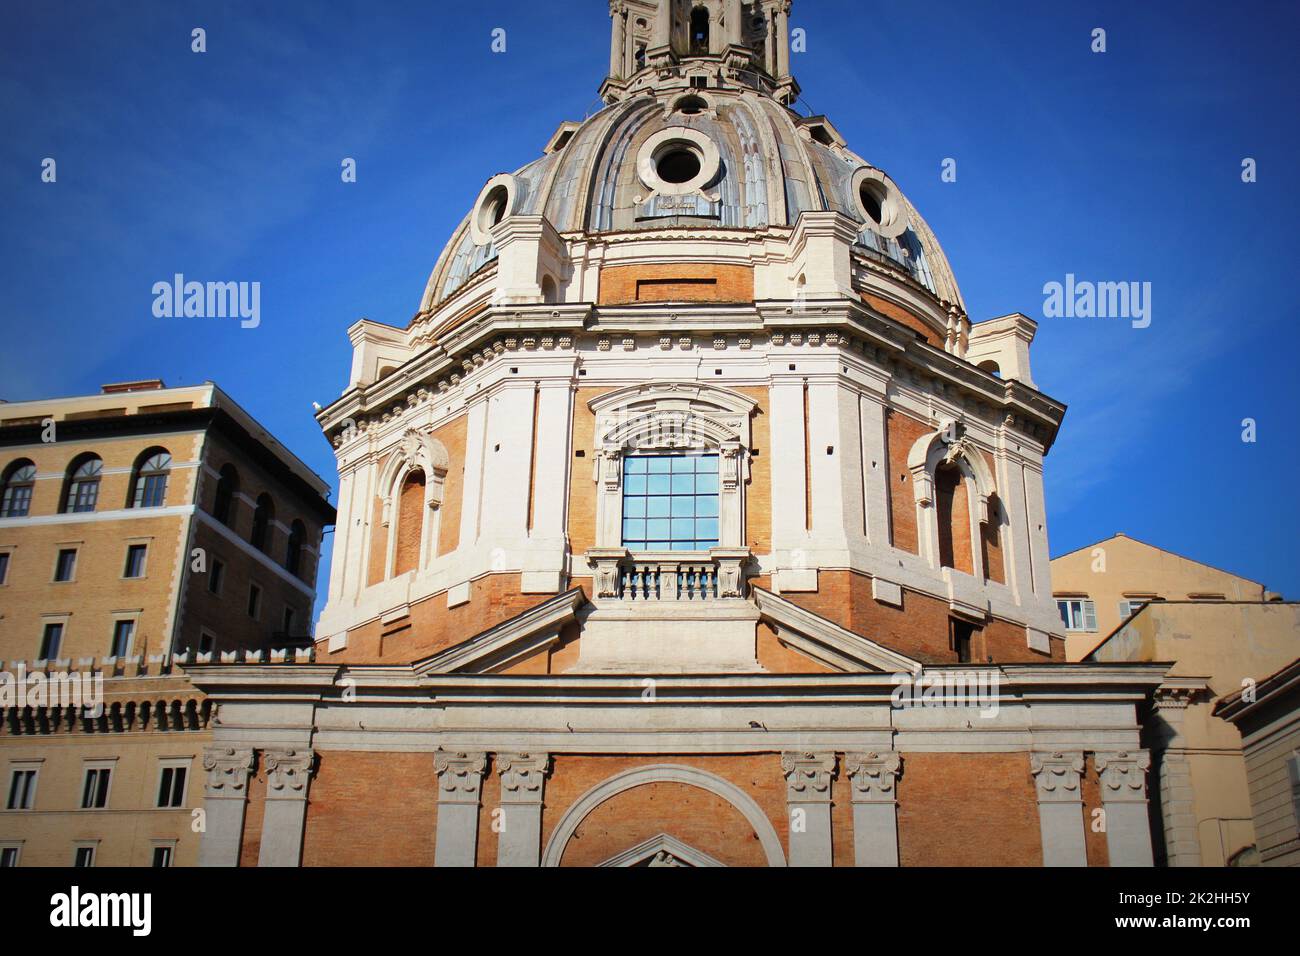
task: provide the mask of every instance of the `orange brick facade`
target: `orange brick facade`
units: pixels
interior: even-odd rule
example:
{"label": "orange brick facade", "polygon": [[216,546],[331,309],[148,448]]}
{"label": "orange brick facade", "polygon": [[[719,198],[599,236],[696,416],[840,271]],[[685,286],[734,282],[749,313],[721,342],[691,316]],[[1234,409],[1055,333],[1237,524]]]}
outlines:
{"label": "orange brick facade", "polygon": [[753,267],[703,263],[679,262],[668,265],[609,266],[600,271],[599,305],[618,305],[642,302],[663,302],[668,301],[725,303],[752,302],[754,297]]}

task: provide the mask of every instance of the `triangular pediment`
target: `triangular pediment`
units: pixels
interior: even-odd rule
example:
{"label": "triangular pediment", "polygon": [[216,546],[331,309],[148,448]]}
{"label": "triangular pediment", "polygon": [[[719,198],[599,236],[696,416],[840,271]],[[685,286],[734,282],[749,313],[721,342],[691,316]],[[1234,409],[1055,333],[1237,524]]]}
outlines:
{"label": "triangular pediment", "polygon": [[726,865],[707,854],[666,833],[661,833],[600,863],[600,867],[720,867]]}
{"label": "triangular pediment", "polygon": [[785,645],[811,659],[839,670],[850,672],[866,670],[888,673],[918,673],[922,667],[921,663],[841,626],[780,596],[755,586],[753,596],[762,618],[776,629],[778,639]]}
{"label": "triangular pediment", "polygon": [[581,588],[573,588],[466,640],[414,663],[413,668],[417,674],[480,673],[498,673],[558,642],[561,629],[576,617],[577,611],[587,601]]}

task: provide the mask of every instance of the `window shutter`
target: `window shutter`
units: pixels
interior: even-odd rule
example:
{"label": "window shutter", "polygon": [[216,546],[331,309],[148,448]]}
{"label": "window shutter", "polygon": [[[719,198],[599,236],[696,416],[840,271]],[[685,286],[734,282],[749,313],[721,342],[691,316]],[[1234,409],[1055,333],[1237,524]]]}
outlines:
{"label": "window shutter", "polygon": [[1119,612],[1121,620],[1127,619],[1131,613],[1130,602],[1126,601],[1119,601]]}
{"label": "window shutter", "polygon": [[1288,768],[1291,790],[1292,810],[1298,827],[1300,824],[1300,752],[1293,752],[1288,762]]}
{"label": "window shutter", "polygon": [[1084,610],[1084,630],[1089,631],[1097,631],[1097,624],[1095,606],[1093,601],[1089,600],[1083,602]]}

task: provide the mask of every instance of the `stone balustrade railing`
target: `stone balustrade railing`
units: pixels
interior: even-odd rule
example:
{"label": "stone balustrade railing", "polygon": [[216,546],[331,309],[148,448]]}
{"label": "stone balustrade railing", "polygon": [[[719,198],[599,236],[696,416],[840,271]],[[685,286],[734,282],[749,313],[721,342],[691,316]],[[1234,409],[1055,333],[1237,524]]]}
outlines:
{"label": "stone balustrade railing", "polygon": [[692,602],[738,599],[745,598],[745,566],[751,556],[747,549],[715,548],[705,552],[631,552],[621,548],[587,550],[586,558],[594,573],[593,598],[597,601],[618,601],[646,604]]}

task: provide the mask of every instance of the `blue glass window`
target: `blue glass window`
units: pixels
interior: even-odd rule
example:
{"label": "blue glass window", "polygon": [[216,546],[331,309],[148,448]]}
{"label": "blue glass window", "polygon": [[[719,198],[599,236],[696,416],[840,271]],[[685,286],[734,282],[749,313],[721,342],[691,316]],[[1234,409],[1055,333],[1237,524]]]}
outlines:
{"label": "blue glass window", "polygon": [[719,545],[719,459],[717,455],[628,456],[624,464],[623,516],[623,546],[632,550],[706,550]]}

